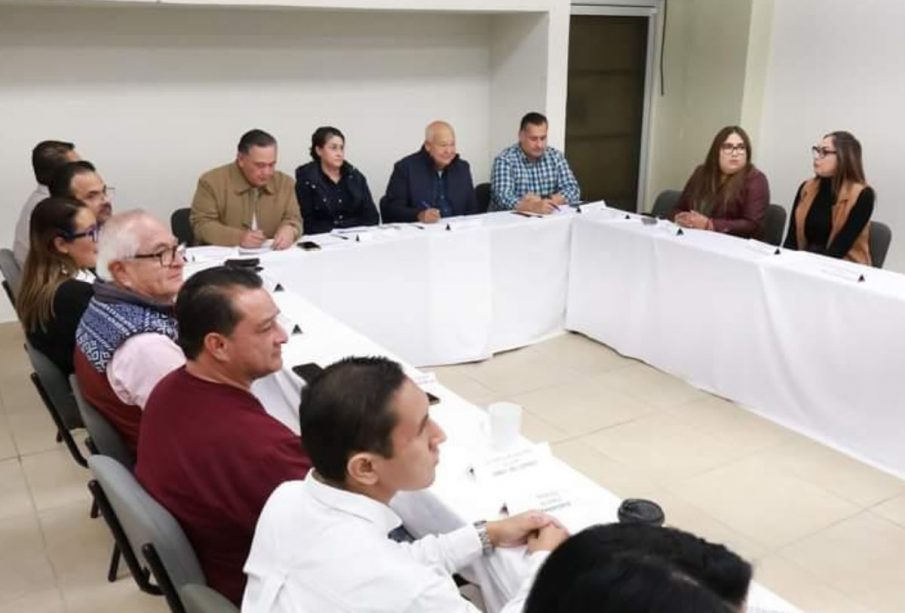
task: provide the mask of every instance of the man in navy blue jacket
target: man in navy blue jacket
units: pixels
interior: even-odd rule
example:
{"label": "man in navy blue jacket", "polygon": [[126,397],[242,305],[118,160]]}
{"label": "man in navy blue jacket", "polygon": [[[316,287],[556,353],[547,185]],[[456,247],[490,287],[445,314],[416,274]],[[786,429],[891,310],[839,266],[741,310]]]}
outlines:
{"label": "man in navy blue jacket", "polygon": [[455,133],[448,123],[441,121],[434,121],[426,127],[424,145],[419,151],[404,158],[396,163],[388,183],[386,193],[379,203],[383,222],[412,222],[433,223],[444,217],[473,214],[480,212],[474,188],[469,164],[456,153]]}

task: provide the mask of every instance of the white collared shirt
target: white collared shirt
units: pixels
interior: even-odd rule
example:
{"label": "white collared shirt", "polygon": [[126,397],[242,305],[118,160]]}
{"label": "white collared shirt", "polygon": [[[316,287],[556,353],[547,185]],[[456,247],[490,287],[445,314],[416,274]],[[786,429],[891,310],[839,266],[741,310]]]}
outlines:
{"label": "white collared shirt", "polygon": [[[248,580],[242,604],[242,613],[423,613],[479,613],[477,608],[461,597],[451,575],[479,558],[483,549],[475,527],[467,526],[444,535],[424,537],[412,543],[399,543],[388,539],[388,533],[401,524],[400,518],[387,506],[373,499],[329,486],[314,477],[312,470],[304,481],[290,481],[279,486],[269,498],[258,521],[249,557],[244,568]],[[523,586],[501,613],[514,613],[521,611],[536,570],[543,558],[535,555]]]}
{"label": "white collared shirt", "polygon": [[37,204],[50,196],[48,187],[38,184],[35,189],[23,205],[15,229],[14,242],[13,246],[14,256],[20,267],[24,266],[24,262],[26,258],[29,248],[30,234],[30,218],[33,211]]}

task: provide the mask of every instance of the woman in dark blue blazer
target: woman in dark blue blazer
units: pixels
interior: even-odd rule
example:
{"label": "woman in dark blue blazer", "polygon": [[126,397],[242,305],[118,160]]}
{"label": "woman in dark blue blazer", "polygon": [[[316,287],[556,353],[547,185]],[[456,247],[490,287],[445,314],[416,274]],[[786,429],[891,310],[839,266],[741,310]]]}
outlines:
{"label": "woman in dark blue blazer", "polygon": [[341,131],[333,126],[319,127],[313,134],[310,154],[313,161],[296,168],[296,192],[303,220],[305,234],[317,234],[329,232],[334,229],[379,224],[379,216],[364,175],[344,159],[345,138]]}

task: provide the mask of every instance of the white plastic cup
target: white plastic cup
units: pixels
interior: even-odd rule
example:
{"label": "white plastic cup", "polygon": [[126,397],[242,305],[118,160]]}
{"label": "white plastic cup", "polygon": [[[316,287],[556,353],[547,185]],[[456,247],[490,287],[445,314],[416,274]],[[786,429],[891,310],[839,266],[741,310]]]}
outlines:
{"label": "white plastic cup", "polygon": [[497,402],[489,405],[488,410],[490,419],[491,445],[494,451],[503,451],[516,445],[519,439],[522,417],[522,406],[511,402]]}

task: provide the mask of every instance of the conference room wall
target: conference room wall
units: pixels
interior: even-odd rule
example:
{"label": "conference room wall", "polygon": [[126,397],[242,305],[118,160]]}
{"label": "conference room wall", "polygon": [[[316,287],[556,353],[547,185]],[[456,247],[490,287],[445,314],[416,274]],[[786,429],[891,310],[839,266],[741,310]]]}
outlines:
{"label": "conference room wall", "polygon": [[772,38],[759,135],[761,164],[770,179],[772,200],[790,210],[800,182],[813,174],[810,149],[825,133],[835,130],[850,130],[862,142],[866,177],[878,192],[874,217],[890,225],[895,233],[885,267],[905,273],[905,184],[902,179],[902,110],[905,106],[905,39],[901,34],[901,24],[905,18],[905,4],[895,0],[798,0],[794,2],[775,2]]}
{"label": "conference room wall", "polygon": [[[394,161],[420,147],[425,123],[444,117],[456,126],[460,151],[472,164],[475,181],[488,181],[492,157],[500,142],[511,142],[515,128],[490,143],[491,93],[495,78],[511,87],[496,86],[494,100],[514,116],[494,115],[495,121],[518,127],[517,96],[527,107],[545,109],[545,77],[518,82],[515,74],[529,68],[546,69],[546,49],[520,46],[512,33],[527,32],[529,41],[546,44],[546,17],[541,13],[506,15],[163,7],[124,6],[115,8],[0,7],[0,110],[6,142],[0,151],[8,202],[0,211],[3,245],[11,245],[19,205],[34,187],[28,153],[36,142],[48,137],[75,140],[82,155],[96,163],[107,182],[116,187],[117,208],[144,207],[165,220],[173,209],[189,204],[199,173],[232,158],[238,136],[249,127],[262,127],[280,139],[280,170],[291,173],[297,164],[307,161],[310,134],[317,125],[334,124],[347,134],[349,159],[365,172],[376,200],[382,195]],[[0,319],[9,320],[13,313],[3,301]]]}
{"label": "conference room wall", "polygon": [[663,53],[665,94],[661,95],[659,69],[653,85],[655,91],[651,114],[651,133],[648,158],[649,168],[644,207],[649,211],[657,195],[664,189],[681,189],[694,168],[703,161],[714,134],[723,126],[739,123],[744,95],[749,28],[752,6],[752,0],[686,0],[669,4]]}

